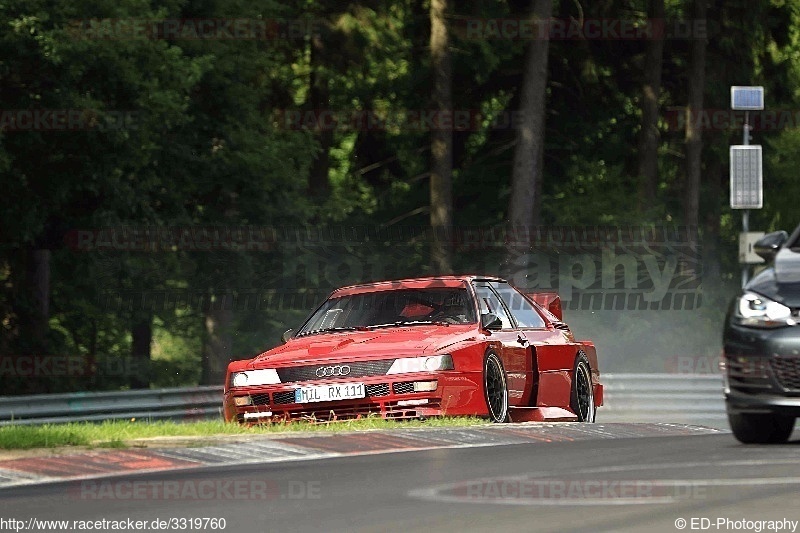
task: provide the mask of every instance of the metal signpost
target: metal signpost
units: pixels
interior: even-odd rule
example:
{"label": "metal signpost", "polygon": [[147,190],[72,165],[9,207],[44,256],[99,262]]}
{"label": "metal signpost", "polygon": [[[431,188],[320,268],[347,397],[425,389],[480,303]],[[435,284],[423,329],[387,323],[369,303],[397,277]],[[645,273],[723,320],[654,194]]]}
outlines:
{"label": "metal signpost", "polygon": [[743,127],[743,144],[730,146],[730,205],[732,209],[742,209],[742,226],[743,232],[740,238],[740,259],[745,258],[742,262],[742,287],[748,282],[749,264],[756,262],[746,250],[742,250],[742,246],[751,246],[754,237],[749,235],[749,209],[762,209],[763,202],[762,146],[758,145],[750,145],[749,111],[764,110],[764,88],[760,86],[755,87],[747,86],[731,86],[731,110],[745,110],[745,119]]}

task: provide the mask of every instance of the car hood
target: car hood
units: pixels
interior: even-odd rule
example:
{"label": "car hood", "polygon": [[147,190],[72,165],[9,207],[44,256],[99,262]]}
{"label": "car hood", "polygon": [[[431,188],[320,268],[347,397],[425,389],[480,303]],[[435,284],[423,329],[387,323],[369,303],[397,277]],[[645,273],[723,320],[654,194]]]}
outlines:
{"label": "car hood", "polygon": [[784,248],[779,251],[775,259],[775,272],[778,283],[800,283],[800,253],[796,252],[791,249]]}
{"label": "car hood", "polygon": [[278,366],[299,365],[324,361],[346,361],[432,354],[437,353],[452,345],[476,337],[478,327],[474,325],[426,326],[415,326],[313,335],[292,339],[285,344],[263,353],[251,360],[247,367],[252,368]]}
{"label": "car hood", "polygon": [[779,251],[775,258],[774,265],[765,269],[752,279],[746,286],[746,290],[751,290],[793,308],[800,308],[800,253],[784,248]]}

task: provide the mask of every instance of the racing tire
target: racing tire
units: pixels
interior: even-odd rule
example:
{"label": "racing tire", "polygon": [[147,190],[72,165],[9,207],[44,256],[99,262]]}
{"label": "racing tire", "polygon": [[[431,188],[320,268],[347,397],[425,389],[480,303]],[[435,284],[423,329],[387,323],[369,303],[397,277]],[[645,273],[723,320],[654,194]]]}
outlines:
{"label": "racing tire", "polygon": [[743,413],[733,413],[729,411],[728,416],[730,427],[736,439],[740,442],[746,444],[778,444],[787,442],[793,430],[795,422],[794,417],[786,417],[770,413],[763,414]]}
{"label": "racing tire", "polygon": [[595,422],[596,416],[596,407],[594,403],[593,388],[591,376],[591,370],[588,359],[581,351],[576,359],[573,375],[570,402],[570,407],[577,417],[579,422],[587,422],[591,423]]}
{"label": "racing tire", "polygon": [[506,373],[499,357],[494,352],[488,352],[484,359],[483,377],[484,385],[484,395],[490,420],[496,423],[501,423],[509,421],[509,398]]}

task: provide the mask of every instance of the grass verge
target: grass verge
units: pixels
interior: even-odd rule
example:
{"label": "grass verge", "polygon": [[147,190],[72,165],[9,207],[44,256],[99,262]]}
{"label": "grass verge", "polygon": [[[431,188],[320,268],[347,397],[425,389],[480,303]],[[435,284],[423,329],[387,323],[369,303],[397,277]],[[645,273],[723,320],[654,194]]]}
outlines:
{"label": "grass verge", "polygon": [[314,432],[333,432],[418,427],[449,427],[468,426],[487,423],[484,419],[473,417],[451,417],[433,418],[422,421],[416,420],[398,422],[375,417],[359,420],[315,424],[302,422],[268,424],[250,427],[216,421],[177,422],[167,421],[108,421],[100,423],[76,423],[29,426],[18,425],[0,426],[0,449],[16,449],[51,448],[67,446],[82,446],[112,448],[125,447],[127,442],[132,440],[157,437],[208,437],[224,435],[252,435],[299,431]]}

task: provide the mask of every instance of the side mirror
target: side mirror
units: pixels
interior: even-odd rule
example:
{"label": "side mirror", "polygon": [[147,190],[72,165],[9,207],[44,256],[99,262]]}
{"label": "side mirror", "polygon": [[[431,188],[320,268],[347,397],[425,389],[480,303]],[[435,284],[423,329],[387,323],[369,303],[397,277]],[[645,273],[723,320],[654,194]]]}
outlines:
{"label": "side mirror", "polygon": [[496,315],[492,313],[487,313],[482,315],[481,316],[481,324],[484,329],[489,330],[498,330],[502,329],[502,322],[500,318]]}
{"label": "side mirror", "polygon": [[284,344],[288,342],[288,341],[292,336],[294,332],[294,330],[292,329],[288,329],[282,334],[281,339],[282,344]]}
{"label": "side mirror", "polygon": [[785,231],[776,231],[765,235],[755,243],[753,248],[755,253],[761,257],[767,262],[773,261],[778,251],[788,239],[788,233]]}

